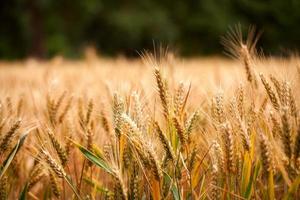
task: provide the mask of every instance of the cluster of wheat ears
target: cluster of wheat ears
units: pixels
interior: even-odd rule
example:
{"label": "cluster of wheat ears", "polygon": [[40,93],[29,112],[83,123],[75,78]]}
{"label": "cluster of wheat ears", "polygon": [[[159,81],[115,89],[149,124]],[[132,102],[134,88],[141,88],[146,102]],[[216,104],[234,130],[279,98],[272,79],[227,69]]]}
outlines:
{"label": "cluster of wheat ears", "polygon": [[[176,67],[166,73],[167,68],[162,68],[162,60],[148,54],[144,54],[144,59],[152,65],[151,83],[147,83],[146,90],[138,83],[125,93],[112,91],[110,81],[103,84],[91,82],[87,76],[84,85],[80,84],[82,74],[62,78],[65,82],[65,86],[50,90],[39,86],[45,77],[36,76],[33,69],[26,69],[31,75],[21,73],[16,77],[18,69],[11,69],[13,76],[0,78],[6,81],[1,84],[0,121],[0,199],[151,199],[300,199],[300,125],[298,108],[299,100],[300,72],[296,65],[288,69],[292,76],[275,73],[272,67],[262,73],[256,73],[256,66],[263,60],[254,49],[258,39],[252,28],[247,39],[243,40],[241,32],[237,29],[232,31],[222,40],[229,53],[240,61],[246,71],[245,82],[243,77],[238,77],[227,90],[215,89],[210,88],[206,95],[193,95],[206,84],[189,85],[182,82],[178,83],[171,74],[176,74]],[[84,91],[92,88],[92,94],[80,93],[75,94],[76,87],[82,87]],[[21,94],[20,89],[27,82],[31,93]],[[226,80],[231,79],[233,75],[220,73]],[[132,79],[143,78],[140,70]],[[131,73],[131,68],[127,67],[127,74]],[[155,94],[151,95],[149,90],[153,90]],[[45,76],[50,72],[45,71]]]}

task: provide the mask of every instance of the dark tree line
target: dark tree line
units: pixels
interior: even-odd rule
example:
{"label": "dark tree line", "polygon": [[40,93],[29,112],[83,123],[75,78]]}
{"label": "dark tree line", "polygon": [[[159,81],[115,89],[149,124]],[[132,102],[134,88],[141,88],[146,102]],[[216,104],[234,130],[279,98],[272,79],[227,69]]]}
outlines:
{"label": "dark tree line", "polygon": [[80,56],[84,47],[93,45],[103,54],[111,55],[122,54],[130,56],[137,56],[136,51],[153,48],[153,42],[171,46],[183,55],[218,54],[222,52],[222,48],[219,42],[220,35],[223,35],[230,26],[240,23],[246,27],[251,24],[255,24],[258,28],[263,29],[264,33],[262,37],[263,47],[271,53],[286,53],[287,49],[296,50],[300,49],[300,0],[183,0],[52,0],[2,0],[0,4],[0,58],[22,58],[27,56],[50,57],[58,53],[71,57],[76,57]]}

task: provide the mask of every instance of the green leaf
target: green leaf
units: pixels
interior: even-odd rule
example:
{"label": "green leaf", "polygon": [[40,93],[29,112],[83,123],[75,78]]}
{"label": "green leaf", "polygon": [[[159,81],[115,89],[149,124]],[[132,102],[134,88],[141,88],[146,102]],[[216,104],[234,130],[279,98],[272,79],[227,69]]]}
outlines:
{"label": "green leaf", "polygon": [[242,169],[241,184],[241,194],[244,196],[246,192],[245,192],[249,183],[251,174],[251,163],[250,156],[249,152],[245,152],[244,157],[243,165]]}
{"label": "green leaf", "polygon": [[173,197],[174,200],[180,200],[179,190],[178,189],[174,183],[173,182],[172,178],[165,172],[164,171],[165,176],[164,177],[165,181],[169,184],[172,184],[171,189],[171,190]]}
{"label": "green leaf", "polygon": [[253,187],[253,186],[255,183],[255,181],[259,173],[261,167],[261,163],[260,162],[256,162],[258,163],[255,166],[254,172],[252,177],[251,175],[250,178],[248,185],[247,186],[247,188],[245,194],[245,198],[248,199],[250,199]]}
{"label": "green leaf", "polygon": [[28,183],[26,183],[22,191],[19,196],[19,200],[26,200],[26,196],[28,189]]}
{"label": "green leaf", "polygon": [[22,146],[28,134],[31,130],[36,129],[34,128],[36,127],[32,128],[26,131],[20,138],[17,142],[17,143],[11,151],[6,159],[3,163],[1,167],[0,168],[0,181],[1,179],[11,163],[19,150]]}
{"label": "green leaf", "polygon": [[87,149],[79,144],[75,143],[76,142],[73,142],[83,154],[86,158],[96,165],[101,168],[108,173],[114,176],[114,175],[113,171],[109,165],[104,159],[99,157],[93,153],[91,152]]}

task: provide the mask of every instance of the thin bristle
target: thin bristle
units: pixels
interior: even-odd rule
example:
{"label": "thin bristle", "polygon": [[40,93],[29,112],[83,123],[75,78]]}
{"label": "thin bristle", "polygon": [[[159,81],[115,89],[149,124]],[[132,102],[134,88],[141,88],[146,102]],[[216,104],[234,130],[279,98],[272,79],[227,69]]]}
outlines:
{"label": "thin bristle", "polygon": [[243,65],[244,65],[247,77],[247,80],[251,83],[256,87],[257,87],[257,82],[253,69],[253,60],[256,55],[256,50],[255,48],[257,43],[260,36],[260,32],[257,32],[256,28],[254,27],[250,27],[248,32],[248,36],[246,40],[246,42],[243,38],[242,30],[240,25],[239,25],[233,28],[230,28],[230,30],[224,38],[223,36],[221,42],[225,48],[227,54],[233,57],[237,58],[242,61]]}

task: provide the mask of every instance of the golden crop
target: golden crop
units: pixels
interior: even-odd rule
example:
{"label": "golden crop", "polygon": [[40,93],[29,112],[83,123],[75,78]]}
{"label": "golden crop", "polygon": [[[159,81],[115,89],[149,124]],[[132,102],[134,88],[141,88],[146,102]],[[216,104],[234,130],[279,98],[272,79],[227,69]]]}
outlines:
{"label": "golden crop", "polygon": [[244,43],[237,33],[234,38],[224,39],[228,52],[238,60],[230,60],[217,58],[180,60],[168,53],[159,59],[147,54],[140,60],[90,58],[79,61],[71,61],[60,59],[49,61],[30,60],[22,62],[9,63],[1,62],[0,72],[0,199],[155,199],[300,199],[300,124],[298,111],[300,96],[300,74],[297,57],[287,59],[263,58],[256,53],[254,36]]}

